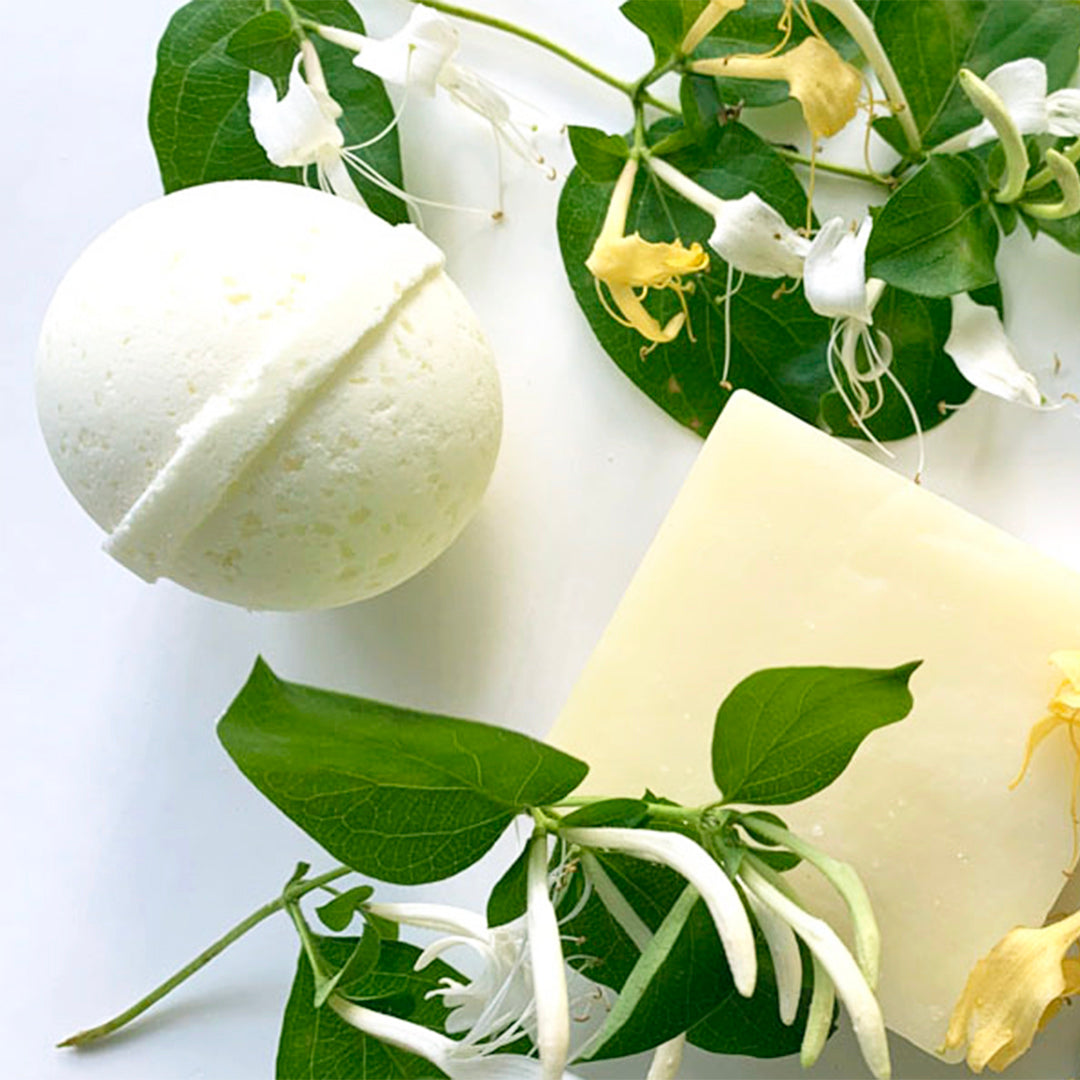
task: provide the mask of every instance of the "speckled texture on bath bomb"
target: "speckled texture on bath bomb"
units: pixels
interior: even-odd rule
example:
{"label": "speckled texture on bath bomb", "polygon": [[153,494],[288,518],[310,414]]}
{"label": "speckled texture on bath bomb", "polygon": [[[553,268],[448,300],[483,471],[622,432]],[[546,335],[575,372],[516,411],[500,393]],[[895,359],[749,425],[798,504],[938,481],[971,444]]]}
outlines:
{"label": "speckled texture on bath bomb", "polygon": [[421,570],[451,543],[475,511],[492,472],[501,432],[501,397],[491,351],[470,308],[442,268],[442,253],[411,226],[393,226],[346,201],[294,185],[234,180],[187,189],[141,207],[123,218],[90,245],[60,284],[47,313],[38,350],[38,414],[49,450],[68,488],[108,535],[106,550],[149,581],[163,575],[205,595],[253,608],[292,609],[332,607],[379,594]]}

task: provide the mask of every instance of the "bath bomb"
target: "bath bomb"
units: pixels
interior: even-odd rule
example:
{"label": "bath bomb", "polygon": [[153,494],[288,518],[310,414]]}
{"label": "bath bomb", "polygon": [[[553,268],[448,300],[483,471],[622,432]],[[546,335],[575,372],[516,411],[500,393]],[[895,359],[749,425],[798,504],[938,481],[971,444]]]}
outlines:
{"label": "bath bomb", "polygon": [[46,314],[37,357],[37,400],[41,426],[56,467],[78,501],[108,534],[105,550],[149,582],[166,576],[200,593],[251,608],[287,610],[338,606],[381,593],[423,569],[455,539],[477,507],[494,467],[501,431],[501,396],[491,351],[471,309],[443,269],[443,253],[411,225],[392,226],[359,205],[293,184],[233,180],[181,190],[132,211],[92,242],[63,279]]}

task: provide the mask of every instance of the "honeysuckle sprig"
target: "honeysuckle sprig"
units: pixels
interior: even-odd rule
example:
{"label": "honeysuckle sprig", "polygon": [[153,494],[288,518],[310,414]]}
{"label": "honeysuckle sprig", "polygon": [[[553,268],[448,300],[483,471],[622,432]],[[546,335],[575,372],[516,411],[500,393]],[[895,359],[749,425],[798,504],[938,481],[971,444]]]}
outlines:
{"label": "honeysuckle sprig", "polygon": [[1021,131],[1016,120],[1001,97],[990,83],[981,79],[968,69],[962,68],[958,74],[958,83],[968,98],[984,117],[1000,141],[1005,161],[1005,168],[994,197],[996,201],[1007,204],[1016,201],[1022,194],[1028,170],[1028,158]]}

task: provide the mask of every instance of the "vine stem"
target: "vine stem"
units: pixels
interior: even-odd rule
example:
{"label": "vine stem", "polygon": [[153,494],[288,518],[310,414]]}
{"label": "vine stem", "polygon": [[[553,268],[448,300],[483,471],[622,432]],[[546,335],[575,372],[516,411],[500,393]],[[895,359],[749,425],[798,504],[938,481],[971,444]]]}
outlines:
{"label": "vine stem", "polygon": [[870,183],[892,190],[896,185],[897,181],[892,178],[878,175],[865,170],[833,163],[824,162],[819,159],[812,161],[809,157],[782,147],[776,147],[777,154],[791,162],[815,168],[816,170]]}
{"label": "vine stem", "polygon": [[[441,0],[419,0],[421,5],[451,16],[482,25],[516,36],[549,52],[607,85],[633,98],[635,91],[635,84],[619,79],[562,46],[541,35],[498,17],[475,11]],[[651,98],[648,103],[670,111],[672,107]]]}
{"label": "vine stem", "polygon": [[304,895],[352,872],[350,868],[342,866],[309,880],[296,882],[286,887],[280,896],[262,906],[223,935],[181,969],[127,1009],[100,1025],[78,1032],[59,1043],[58,1047],[80,1047],[112,1034],[146,1011],[206,965],[233,943],[257,925]]}

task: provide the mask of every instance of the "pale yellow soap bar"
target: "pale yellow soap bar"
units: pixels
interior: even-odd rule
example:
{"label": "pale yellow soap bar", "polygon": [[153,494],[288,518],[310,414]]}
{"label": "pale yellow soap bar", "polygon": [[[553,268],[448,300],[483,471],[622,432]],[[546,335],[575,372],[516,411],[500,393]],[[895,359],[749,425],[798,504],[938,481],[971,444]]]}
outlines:
{"label": "pale yellow soap bar", "polygon": [[[1044,744],[1022,786],[1010,792],[1030,726],[1042,716],[1060,678],[1047,659],[1054,650],[1080,647],[1080,578],[1027,546],[748,393],[732,397],[554,728],[550,741],[590,762],[587,792],[634,796],[646,789],[695,806],[718,798],[709,765],[716,706],[738,681],[760,668],[792,665],[891,666],[923,659],[911,683],[916,705],[908,719],[870,735],[841,779],[827,791],[781,812],[792,827],[834,855],[854,863],[868,885],[883,932],[882,1001],[889,1026],[928,1051],[941,1047],[949,1014],[973,964],[1016,924],[1039,925],[1062,887],[1073,844],[1068,810],[1073,755],[1062,730]],[[811,873],[800,869],[799,888],[817,910],[845,926],[842,908]]]}

